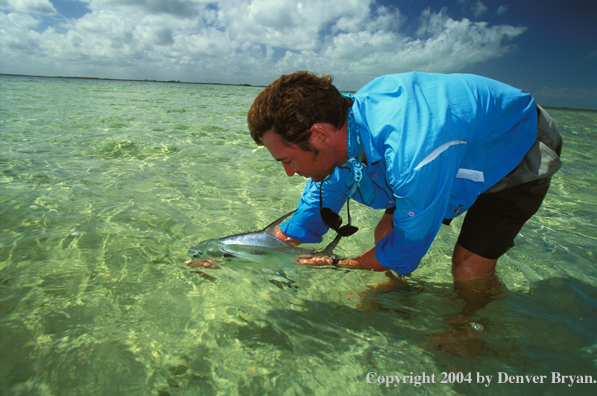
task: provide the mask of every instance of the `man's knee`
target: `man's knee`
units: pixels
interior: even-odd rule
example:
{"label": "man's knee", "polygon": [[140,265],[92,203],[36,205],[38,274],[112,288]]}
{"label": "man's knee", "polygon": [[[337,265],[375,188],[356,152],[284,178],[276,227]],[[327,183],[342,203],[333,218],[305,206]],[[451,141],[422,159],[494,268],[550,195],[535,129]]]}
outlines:
{"label": "man's knee", "polygon": [[497,259],[487,259],[471,252],[457,243],[455,247],[452,259],[452,273],[455,279],[461,281],[474,279],[474,278],[485,275],[493,274],[495,270]]}

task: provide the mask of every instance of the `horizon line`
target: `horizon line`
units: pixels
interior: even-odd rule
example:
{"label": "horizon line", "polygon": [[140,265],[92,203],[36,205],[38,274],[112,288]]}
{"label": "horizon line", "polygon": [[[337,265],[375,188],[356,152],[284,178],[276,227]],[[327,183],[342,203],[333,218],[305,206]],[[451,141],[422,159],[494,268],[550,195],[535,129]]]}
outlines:
{"label": "horizon line", "polygon": [[250,87],[265,88],[266,86],[257,85],[253,85],[245,83],[234,83],[202,82],[192,82],[176,80],[165,80],[143,79],[117,78],[89,77],[67,76],[55,76],[33,75],[22,74],[8,73],[0,73],[1,76],[29,77],[42,78],[52,78],[75,79],[103,80],[110,81],[119,81],[142,82],[167,83],[188,84],[215,85],[224,85],[233,86]]}
{"label": "horizon line", "polygon": [[[210,85],[234,86],[241,87],[266,88],[266,86],[260,85],[254,85],[243,83],[220,83],[214,82],[210,83],[206,82],[192,82],[176,80],[160,80],[142,79],[144,80],[136,79],[125,79],[113,78],[91,77],[63,76],[52,76],[32,75],[8,73],[0,73],[0,76],[30,77],[39,78],[51,78],[74,79],[100,80],[103,81],[120,81],[137,82],[160,83],[185,84]],[[552,106],[543,106],[541,107],[552,109],[597,112],[597,109],[593,109],[573,108],[565,106],[560,107]],[[346,92],[354,93],[357,91],[347,91]]]}

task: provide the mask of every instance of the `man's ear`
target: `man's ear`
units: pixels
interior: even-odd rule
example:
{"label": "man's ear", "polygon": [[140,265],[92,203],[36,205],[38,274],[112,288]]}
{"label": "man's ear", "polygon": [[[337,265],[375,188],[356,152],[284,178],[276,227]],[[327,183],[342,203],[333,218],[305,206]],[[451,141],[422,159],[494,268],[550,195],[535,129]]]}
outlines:
{"label": "man's ear", "polygon": [[312,145],[318,149],[326,148],[332,146],[332,129],[333,129],[332,125],[324,123],[315,123],[310,127],[311,134],[310,141],[311,145]]}

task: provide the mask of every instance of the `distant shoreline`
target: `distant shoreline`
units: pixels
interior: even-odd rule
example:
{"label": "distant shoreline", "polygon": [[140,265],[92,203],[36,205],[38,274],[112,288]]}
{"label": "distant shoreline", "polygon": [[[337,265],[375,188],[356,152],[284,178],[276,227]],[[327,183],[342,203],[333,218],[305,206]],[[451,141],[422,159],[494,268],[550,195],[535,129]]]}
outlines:
{"label": "distant shoreline", "polygon": [[[265,86],[246,84],[218,83],[196,82],[185,82],[177,80],[164,81],[160,80],[152,80],[144,79],[146,80],[124,79],[90,77],[75,77],[53,76],[26,75],[6,73],[0,73],[0,76],[28,77],[43,78],[68,79],[88,80],[111,81],[136,82],[166,83],[179,84],[213,85],[260,88],[265,88]],[[547,109],[567,110],[591,112],[597,112],[597,110],[563,107],[541,106]],[[354,91],[349,91],[350,93],[354,93]]]}
{"label": "distant shoreline", "polygon": [[234,86],[242,87],[246,87],[265,88],[265,86],[261,86],[248,84],[216,83],[198,82],[186,82],[178,80],[170,80],[168,81],[143,79],[145,80],[127,79],[106,78],[92,77],[78,77],[56,76],[27,75],[7,73],[0,73],[0,76],[26,77],[43,78],[67,79],[90,80],[111,81],[134,82],[168,83],[179,84],[188,84],[211,85]]}

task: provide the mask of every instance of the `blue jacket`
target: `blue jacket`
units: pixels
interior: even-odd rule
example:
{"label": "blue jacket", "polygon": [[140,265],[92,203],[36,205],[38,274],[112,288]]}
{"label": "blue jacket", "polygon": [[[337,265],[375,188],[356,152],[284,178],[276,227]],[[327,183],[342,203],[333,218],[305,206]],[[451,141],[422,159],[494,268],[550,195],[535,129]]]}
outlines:
{"label": "blue jacket", "polygon": [[[396,207],[393,217],[394,230],[376,245],[376,257],[381,264],[401,274],[411,274],[429,248],[439,229],[443,219],[450,219],[463,213],[473,204],[479,194],[491,187],[516,167],[536,140],[537,132],[537,112],[534,100],[530,95],[502,83],[476,75],[450,74],[406,73],[381,77],[373,80],[354,95],[353,113],[361,135],[367,160],[366,170],[375,187],[375,200],[370,206],[377,209]],[[281,232],[302,242],[317,243],[328,230],[321,220],[319,213],[319,183],[308,180],[296,212],[290,220],[282,225]],[[348,171],[337,167],[323,186],[323,206],[338,212],[346,201],[348,192],[345,181]],[[362,204],[363,200],[358,190],[353,198]]]}

